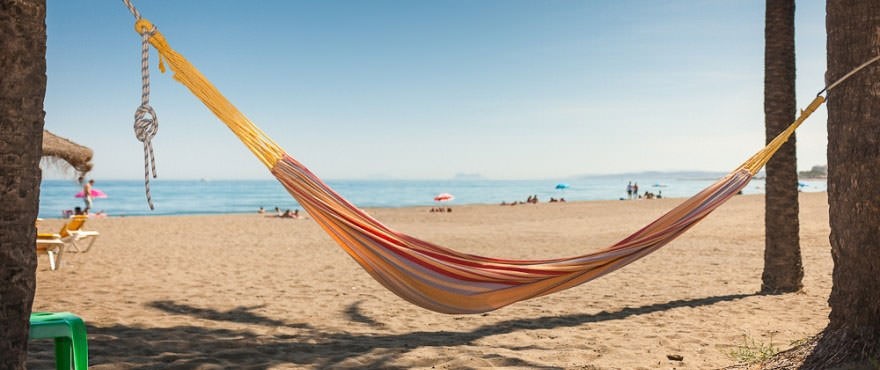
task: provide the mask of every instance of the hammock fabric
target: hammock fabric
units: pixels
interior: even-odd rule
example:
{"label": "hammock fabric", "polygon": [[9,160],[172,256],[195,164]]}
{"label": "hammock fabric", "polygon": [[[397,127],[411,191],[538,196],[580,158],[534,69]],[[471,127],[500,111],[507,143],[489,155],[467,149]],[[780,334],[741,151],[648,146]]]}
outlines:
{"label": "hammock fabric", "polygon": [[[506,260],[461,253],[390,229],[340,196],[307,168],[288,155],[229,102],[196,68],[170,47],[162,34],[156,30],[148,40],[160,55],[160,69],[164,72],[164,60],[174,73],[174,78],[191,90],[271,171],[289,192],[336,242],[379,283],[409,302],[433,311],[455,314],[487,312],[523,300],[548,294],[576,286],[609,273],[641,258],[665,245],[686,231],[742,189],[804,120],[825,101],[820,95],[801,114],[795,122],[756,154],[735,170],[632,235],[609,247],[576,257],[542,260]],[[139,34],[155,28],[149,21],[140,18],[134,26]]]}

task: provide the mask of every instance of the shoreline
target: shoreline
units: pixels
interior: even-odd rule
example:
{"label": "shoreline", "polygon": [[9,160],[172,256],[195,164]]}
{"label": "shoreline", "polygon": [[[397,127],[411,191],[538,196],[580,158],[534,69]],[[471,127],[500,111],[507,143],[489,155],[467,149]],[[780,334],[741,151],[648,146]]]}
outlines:
{"label": "shoreline", "polygon": [[[409,209],[423,208],[428,209],[435,207],[449,207],[453,208],[460,207],[492,206],[513,208],[514,207],[524,207],[535,206],[535,204],[518,204],[512,207],[509,203],[504,205],[497,203],[474,203],[452,204],[442,203],[444,204],[421,205],[383,206],[366,207],[360,208],[367,211],[374,210],[386,210]],[[149,217],[175,217],[198,216],[221,216],[260,215],[255,211],[251,212],[220,212],[206,213],[202,212],[186,213],[150,214],[114,215],[110,214],[100,219],[126,218]],[[537,205],[547,205],[551,204],[556,205],[611,202],[615,203],[619,202],[646,201],[680,201],[688,199],[690,197],[666,197],[659,199],[605,199],[583,200],[567,200],[564,202],[555,202],[541,201]],[[759,194],[746,194],[738,195],[738,197],[764,197],[763,193]],[[64,217],[40,217],[45,220],[64,220]],[[820,191],[800,192],[808,194],[826,194],[828,191]],[[303,208],[298,206],[290,209],[298,208],[303,212],[307,212]],[[270,212],[268,211],[263,215],[270,218]]]}

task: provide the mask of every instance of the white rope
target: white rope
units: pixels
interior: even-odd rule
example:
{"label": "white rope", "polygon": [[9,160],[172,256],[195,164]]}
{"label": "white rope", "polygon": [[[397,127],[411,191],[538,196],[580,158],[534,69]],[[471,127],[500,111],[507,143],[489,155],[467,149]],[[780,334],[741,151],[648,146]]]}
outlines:
{"label": "white rope", "polygon": [[880,54],[855,68],[831,84],[826,87],[817,94],[817,96],[827,91],[829,91],[838,85],[843,82],[856,73],[870,65],[880,60]]}
{"label": "white rope", "polygon": [[131,0],[123,0],[124,5],[125,4],[132,14],[136,19],[136,20],[140,20],[141,16],[139,12],[130,1]]}
{"label": "white rope", "polygon": [[[141,104],[136,110],[134,116],[134,129],[137,139],[143,143],[144,155],[144,165],[145,191],[147,202],[152,211],[154,207],[151,195],[149,178],[152,172],[153,179],[157,177],[155,161],[155,156],[151,142],[158,130],[158,118],[156,112],[149,104],[150,88],[149,57],[149,38],[157,31],[154,25],[151,30],[137,30],[141,33],[142,39],[141,67],[142,79],[142,93]],[[123,2],[137,20],[141,19],[140,13],[136,9],[129,0],[123,0]]]}

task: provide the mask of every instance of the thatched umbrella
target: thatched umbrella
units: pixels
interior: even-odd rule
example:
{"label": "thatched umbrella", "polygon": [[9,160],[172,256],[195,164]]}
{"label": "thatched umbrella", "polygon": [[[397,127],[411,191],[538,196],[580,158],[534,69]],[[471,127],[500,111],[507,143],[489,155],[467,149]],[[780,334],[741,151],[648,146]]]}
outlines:
{"label": "thatched umbrella", "polygon": [[58,136],[44,129],[42,144],[43,157],[58,160],[62,160],[67,163],[72,167],[81,175],[89,172],[92,168],[91,160],[94,152],[89,148],[82,146],[64,138]]}

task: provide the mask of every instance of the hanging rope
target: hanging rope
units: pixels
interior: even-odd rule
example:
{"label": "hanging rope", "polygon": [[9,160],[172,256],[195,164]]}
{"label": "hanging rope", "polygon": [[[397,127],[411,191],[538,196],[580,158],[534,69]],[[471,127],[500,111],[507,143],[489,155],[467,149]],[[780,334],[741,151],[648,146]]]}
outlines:
{"label": "hanging rope", "polygon": [[829,91],[855,74],[861,70],[874,63],[880,60],[880,55],[878,55],[857,67],[853,69],[842,77],[837,80],[824,88],[817,94],[817,96],[821,95],[825,92]]}
{"label": "hanging rope", "polygon": [[[151,195],[149,178],[151,173],[154,179],[157,177],[155,161],[155,156],[151,142],[158,130],[158,120],[156,112],[149,104],[150,90],[149,55],[149,38],[155,34],[156,30],[155,26],[149,28],[142,26],[136,31],[141,34],[142,38],[141,70],[142,76],[142,91],[141,104],[136,110],[134,116],[134,130],[137,139],[143,143],[144,155],[144,163],[145,193],[148,205],[152,211],[154,208]],[[123,2],[128,8],[136,20],[140,21],[141,17],[139,12],[129,0],[123,0]]]}

